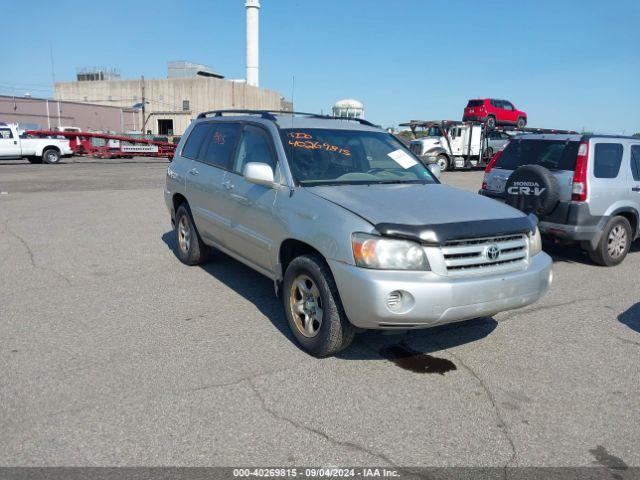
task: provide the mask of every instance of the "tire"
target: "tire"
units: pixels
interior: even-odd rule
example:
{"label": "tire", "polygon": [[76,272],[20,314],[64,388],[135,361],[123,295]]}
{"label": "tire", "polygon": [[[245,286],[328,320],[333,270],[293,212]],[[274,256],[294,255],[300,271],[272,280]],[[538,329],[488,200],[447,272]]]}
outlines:
{"label": "tire", "polygon": [[51,164],[55,164],[59,163],[60,159],[60,153],[58,150],[51,148],[44,150],[42,156],[42,160],[44,163]]}
{"label": "tire", "polygon": [[187,204],[183,202],[179,207],[176,213],[174,232],[176,245],[176,252],[179,259],[182,263],[191,266],[200,265],[206,261],[209,253],[209,247],[205,245],[202,241],[193,221],[191,213]]}
{"label": "tire", "polygon": [[523,129],[526,125],[526,119],[522,117],[518,117],[516,124],[516,127],[519,129]]}
{"label": "tire", "polygon": [[629,251],[632,239],[631,225],[627,219],[621,216],[616,216],[609,221],[596,248],[588,250],[589,255],[593,262],[602,266],[614,266],[620,264],[624,259]]}
{"label": "tire", "polygon": [[492,157],[494,153],[494,151],[492,147],[487,147],[487,148],[484,152],[483,157],[484,155],[485,162],[489,163],[488,162]]}
{"label": "tire", "polygon": [[287,267],[284,277],[282,298],[286,317],[291,331],[302,348],[309,353],[319,358],[333,355],[349,346],[355,336],[355,329],[346,317],[335,282],[327,264],[319,255],[310,254],[297,257]]}
{"label": "tire", "polygon": [[435,163],[440,166],[442,172],[449,170],[450,166],[450,162],[448,157],[445,155],[441,154],[436,157],[436,159]]}
{"label": "tire", "polygon": [[553,211],[558,204],[560,197],[560,186],[558,181],[551,171],[539,165],[532,164],[519,167],[510,175],[505,184],[505,203],[526,213],[533,213],[541,219]]}
{"label": "tire", "polygon": [[496,120],[494,116],[488,116],[486,119],[486,124],[487,128],[492,129],[494,129],[496,126]]}
{"label": "tire", "polygon": [[31,156],[26,158],[32,164],[42,164],[43,161],[41,157],[35,157]]}

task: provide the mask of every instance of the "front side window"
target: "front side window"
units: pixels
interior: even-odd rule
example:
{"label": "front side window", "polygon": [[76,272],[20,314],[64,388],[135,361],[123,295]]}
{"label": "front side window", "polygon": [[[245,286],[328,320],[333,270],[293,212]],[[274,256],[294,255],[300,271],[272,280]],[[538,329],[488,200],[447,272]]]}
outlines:
{"label": "front side window", "polygon": [[343,184],[412,183],[438,183],[431,173],[403,144],[387,133],[352,130],[306,129],[281,129],[281,136],[294,179],[302,185]]}
{"label": "front side window", "polygon": [[632,145],[631,148],[631,167],[634,181],[640,181],[640,145]]}
{"label": "front side window", "polygon": [[237,151],[236,157],[234,163],[233,170],[242,175],[245,164],[252,162],[267,163],[275,172],[276,161],[267,132],[264,129],[250,125],[247,125],[244,129]]}
{"label": "front side window", "polygon": [[598,143],[595,145],[594,164],[594,176],[597,178],[617,178],[621,164],[623,151],[623,147],[621,144],[613,143]]}
{"label": "front side window", "polygon": [[198,158],[199,161],[215,166],[229,169],[232,162],[232,156],[235,150],[236,145],[240,136],[241,128],[241,124],[236,124],[216,122],[210,122],[208,126],[206,134],[206,142]]}

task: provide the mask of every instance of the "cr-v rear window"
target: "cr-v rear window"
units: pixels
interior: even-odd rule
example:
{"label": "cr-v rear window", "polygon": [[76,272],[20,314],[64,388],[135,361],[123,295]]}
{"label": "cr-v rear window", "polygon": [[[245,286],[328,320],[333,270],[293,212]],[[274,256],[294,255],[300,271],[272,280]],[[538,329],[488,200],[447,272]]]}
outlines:
{"label": "cr-v rear window", "polygon": [[483,104],[483,100],[469,100],[467,107],[475,107],[482,106]]}
{"label": "cr-v rear window", "polygon": [[579,145],[579,141],[555,140],[523,139],[515,139],[510,142],[496,162],[495,167],[508,170],[514,170],[521,166],[526,165],[534,164],[542,166],[551,170],[574,170]]}

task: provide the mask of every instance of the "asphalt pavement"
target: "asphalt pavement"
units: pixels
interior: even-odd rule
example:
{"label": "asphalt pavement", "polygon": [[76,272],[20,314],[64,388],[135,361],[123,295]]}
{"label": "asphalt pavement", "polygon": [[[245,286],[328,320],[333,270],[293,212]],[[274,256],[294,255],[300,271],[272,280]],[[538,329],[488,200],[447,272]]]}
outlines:
{"label": "asphalt pavement", "polygon": [[[302,352],[292,340],[271,281],[220,253],[203,267],[186,267],[175,258],[172,232],[162,193],[167,161],[139,158],[131,160],[70,159],[58,166],[32,165],[22,161],[0,161],[0,465],[156,465],[199,466],[211,465],[548,466],[596,466],[615,471],[640,464],[640,242],[620,267],[598,268],[577,248],[545,245],[554,258],[554,285],[540,302],[517,311],[404,335],[361,334],[346,352],[320,361]],[[480,187],[482,172],[456,172],[443,175],[444,182],[474,191]],[[393,358],[398,349],[414,351],[415,357],[407,362]]]}

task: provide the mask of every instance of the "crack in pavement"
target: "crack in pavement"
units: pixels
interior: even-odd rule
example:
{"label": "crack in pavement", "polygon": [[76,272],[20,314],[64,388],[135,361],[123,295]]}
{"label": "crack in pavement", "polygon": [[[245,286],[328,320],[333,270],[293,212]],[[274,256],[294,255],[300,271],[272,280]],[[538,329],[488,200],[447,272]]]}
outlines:
{"label": "crack in pavement", "polygon": [[4,222],[5,231],[16,239],[24,246],[27,251],[32,267],[37,270],[46,271],[54,274],[66,282],[68,286],[73,286],[70,280],[64,275],[52,268],[40,266],[36,263],[33,251],[27,241],[19,235],[9,227],[9,219]]}
{"label": "crack in pavement", "polygon": [[249,379],[247,382],[257,398],[263,410],[276,419],[287,423],[297,429],[308,431],[322,438],[332,444],[338,446],[346,447],[369,455],[381,459],[388,464],[396,468],[400,468],[396,463],[383,453],[374,452],[361,445],[352,442],[339,440],[332,437],[317,428],[311,427],[296,421],[279,413],[274,409],[270,408],[254,383]]}
{"label": "crack in pavement", "polygon": [[506,423],[501,414],[494,396],[489,387],[479,375],[469,366],[465,362],[458,354],[454,353],[450,350],[445,348],[437,341],[432,339],[433,343],[434,343],[458,361],[458,363],[474,377],[484,391],[486,396],[493,408],[496,417],[499,423],[498,426],[509,444],[511,451],[511,455],[503,467],[503,476],[506,480],[508,476],[508,467],[515,459],[517,455],[515,444],[511,436]]}

